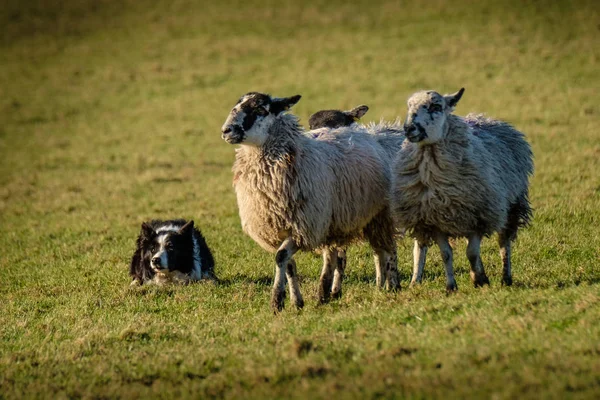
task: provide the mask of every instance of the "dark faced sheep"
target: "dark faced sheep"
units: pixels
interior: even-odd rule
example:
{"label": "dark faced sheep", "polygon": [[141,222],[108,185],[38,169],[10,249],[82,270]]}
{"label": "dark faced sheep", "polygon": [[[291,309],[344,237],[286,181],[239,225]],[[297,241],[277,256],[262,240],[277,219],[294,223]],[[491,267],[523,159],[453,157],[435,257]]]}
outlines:
{"label": "dark faced sheep", "polygon": [[361,117],[365,115],[369,108],[365,105],[361,105],[349,111],[333,110],[321,110],[311,115],[309,119],[309,125],[311,130],[323,128],[335,128],[351,126],[353,124],[359,121]]}
{"label": "dark faced sheep", "polygon": [[[365,115],[369,108],[365,105],[361,105],[349,111],[335,110],[322,110],[312,114],[309,118],[309,126],[312,131],[307,134],[317,137],[321,134],[327,131],[320,128],[327,128],[332,129],[351,126],[359,121],[361,117]],[[337,263],[334,274],[331,292],[331,298],[337,298],[341,297],[342,282],[347,263],[346,248],[341,247],[337,249]]]}
{"label": "dark faced sheep", "polygon": [[[370,109],[365,105],[361,105],[347,111],[337,110],[336,109],[319,111],[311,115],[309,119],[309,124],[311,131],[306,133],[310,136],[317,138],[324,134],[335,135],[338,128],[349,127],[356,124],[355,129],[365,128],[383,148],[389,156],[388,161],[388,165],[392,164],[396,154],[399,150],[404,139],[403,131],[399,121],[389,122],[369,123],[367,126],[359,125],[360,120],[366,113]],[[332,289],[331,297],[339,297],[341,294],[341,287],[345,269],[347,262],[346,253],[346,249],[338,248],[338,265],[335,270]],[[375,279],[379,284],[384,277],[378,274]],[[403,230],[399,230],[399,235],[403,235]]]}
{"label": "dark faced sheep", "polygon": [[222,128],[223,139],[232,144],[240,144],[233,168],[235,189],[243,230],[266,250],[275,253],[276,268],[271,304],[275,312],[283,308],[287,274],[291,300],[298,308],[303,306],[293,255],[299,250],[311,251],[322,248],[324,261],[318,298],[323,302],[330,298],[334,269],[337,264],[337,248],[364,236],[374,249],[377,270],[388,288],[399,288],[394,233],[389,206],[390,167],[387,163],[387,155],[371,134],[362,129],[345,128],[345,132],[322,135],[317,139],[305,135],[296,116],[284,112],[300,100],[300,95],[287,98],[274,98],[268,95],[254,92],[243,96],[232,109]]}
{"label": "dark faced sheep", "polygon": [[466,237],[468,241],[467,254],[471,267],[471,277],[475,286],[489,284],[480,256],[480,244],[483,237],[497,232],[503,266],[503,284],[512,285],[512,279],[510,258],[512,241],[516,238],[518,228],[530,222],[531,210],[528,198],[529,178],[533,172],[532,152],[523,134],[504,122],[473,115],[462,118],[451,113],[464,92],[462,88],[457,94],[443,96],[433,91],[418,92],[409,98],[405,132],[407,139],[396,159],[393,171],[392,210],[398,224],[408,229],[416,238],[414,250],[414,268],[411,284],[421,281],[428,243],[434,241],[439,245],[446,270],[448,291],[456,290],[452,261],[452,250],[448,242],[448,237]]}

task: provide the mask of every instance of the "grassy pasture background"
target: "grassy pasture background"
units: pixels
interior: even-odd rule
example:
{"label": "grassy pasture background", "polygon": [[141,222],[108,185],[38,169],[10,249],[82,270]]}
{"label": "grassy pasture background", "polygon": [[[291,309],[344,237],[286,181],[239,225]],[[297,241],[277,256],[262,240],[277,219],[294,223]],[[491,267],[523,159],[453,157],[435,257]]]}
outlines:
{"label": "grassy pasture background", "polygon": [[[600,382],[600,9],[595,1],[429,1],[425,2],[345,1],[155,1],[4,1],[0,13],[0,398],[273,397],[392,397],[599,398]],[[220,139],[220,125],[239,96],[254,89],[279,96],[304,95],[294,110],[304,123],[312,112],[325,108],[348,108],[365,102],[371,108],[364,121],[404,117],[406,98],[415,90],[431,88],[450,93],[463,86],[467,89],[456,113],[481,111],[509,121],[526,133],[535,153],[536,172],[530,192],[536,215],[532,227],[522,232],[514,248],[514,287],[500,287],[501,268],[495,238],[484,241],[483,258],[493,285],[477,291],[470,286],[464,242],[455,245],[455,264],[460,292],[448,297],[444,293],[444,275],[438,250],[431,250],[423,286],[407,290],[412,260],[410,239],[398,244],[404,291],[393,294],[376,291],[370,250],[365,246],[351,247],[343,298],[326,306],[315,306],[320,259],[308,253],[297,257],[307,306],[300,312],[288,308],[275,318],[268,307],[273,259],[242,233],[230,178],[234,149]],[[128,289],[127,269],[140,223],[148,218],[195,218],[213,249],[222,283],[163,288]]]}

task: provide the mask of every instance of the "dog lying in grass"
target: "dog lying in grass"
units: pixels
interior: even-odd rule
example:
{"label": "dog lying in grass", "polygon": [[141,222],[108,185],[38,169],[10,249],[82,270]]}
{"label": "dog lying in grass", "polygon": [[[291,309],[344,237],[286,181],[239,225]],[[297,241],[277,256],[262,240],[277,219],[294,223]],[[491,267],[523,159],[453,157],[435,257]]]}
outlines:
{"label": "dog lying in grass", "polygon": [[137,247],[131,260],[130,273],[132,279],[131,286],[150,284],[162,285],[168,283],[178,283],[185,284],[203,279],[216,280],[214,272],[214,260],[211,252],[201,232],[194,226],[194,220],[188,222],[182,219],[165,221],[157,220],[142,223],[141,230],[136,243]]}

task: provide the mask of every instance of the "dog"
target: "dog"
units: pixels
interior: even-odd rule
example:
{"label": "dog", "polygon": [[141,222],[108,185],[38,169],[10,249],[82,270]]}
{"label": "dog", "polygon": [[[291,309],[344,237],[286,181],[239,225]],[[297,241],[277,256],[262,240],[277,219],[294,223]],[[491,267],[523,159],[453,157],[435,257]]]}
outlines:
{"label": "dog", "polygon": [[168,283],[180,283],[185,284],[203,279],[217,280],[214,271],[214,260],[211,252],[201,232],[194,226],[194,220],[187,221],[182,219],[164,221],[160,220],[154,220],[142,223],[141,230],[136,242],[137,247],[132,257],[130,268],[130,275],[132,279],[131,286],[150,284],[162,285]]}

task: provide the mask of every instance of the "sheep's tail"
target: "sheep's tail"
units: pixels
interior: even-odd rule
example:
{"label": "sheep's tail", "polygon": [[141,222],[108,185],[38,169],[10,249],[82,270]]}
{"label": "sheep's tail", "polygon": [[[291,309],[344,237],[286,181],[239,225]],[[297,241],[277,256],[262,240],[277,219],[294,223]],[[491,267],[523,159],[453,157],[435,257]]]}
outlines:
{"label": "sheep's tail", "polygon": [[514,205],[515,213],[517,217],[517,222],[519,227],[524,227],[529,226],[533,217],[533,211],[529,199],[528,193],[526,190],[519,198],[515,206]]}
{"label": "sheep's tail", "polygon": [[516,239],[518,229],[526,227],[530,224],[533,217],[533,211],[529,199],[527,189],[519,197],[510,207],[507,223],[503,231],[504,235],[511,241]]}

